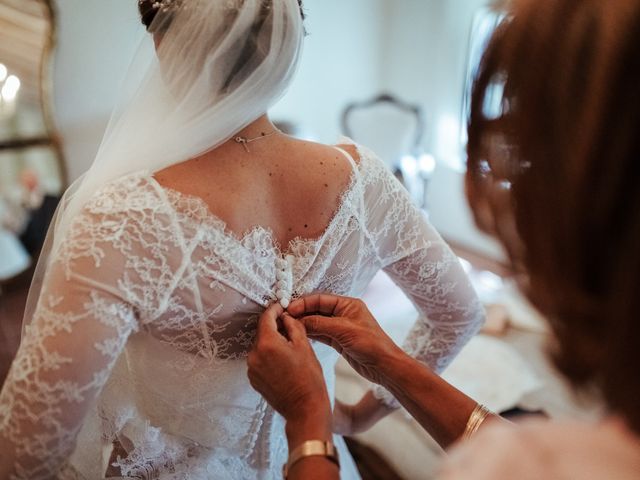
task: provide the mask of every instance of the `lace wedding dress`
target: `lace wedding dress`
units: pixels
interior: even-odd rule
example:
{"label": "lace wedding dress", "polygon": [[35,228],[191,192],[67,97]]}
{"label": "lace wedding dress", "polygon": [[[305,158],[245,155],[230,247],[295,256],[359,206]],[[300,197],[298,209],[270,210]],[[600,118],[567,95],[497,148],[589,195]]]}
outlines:
{"label": "lace wedding dress", "polygon": [[[0,455],[12,455],[14,478],[27,479],[71,478],[93,480],[103,478],[150,479],[280,479],[287,452],[283,421],[248,384],[245,357],[252,344],[258,316],[275,298],[277,260],[287,257],[296,296],[321,291],[359,297],[377,271],[383,268],[413,301],[422,314],[405,344],[411,353],[440,372],[478,330],[484,313],[456,257],[409,199],[405,190],[370,151],[360,147],[358,164],[351,159],[354,174],[335,215],[321,238],[295,240],[284,249],[276,244],[270,231],[259,226],[239,238],[197,198],[162,187],[149,172],[138,172],[111,182],[96,192],[80,212],[52,257],[33,322],[28,326],[0,398]],[[330,392],[334,391],[334,366],[339,355],[319,343],[313,346],[322,364]],[[341,438],[337,438],[345,479],[360,478]]]}

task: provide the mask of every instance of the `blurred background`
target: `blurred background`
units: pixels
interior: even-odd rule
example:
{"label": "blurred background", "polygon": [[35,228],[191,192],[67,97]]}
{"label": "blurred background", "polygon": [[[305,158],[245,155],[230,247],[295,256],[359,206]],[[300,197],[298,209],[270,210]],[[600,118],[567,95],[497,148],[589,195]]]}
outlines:
{"label": "blurred background", "polygon": [[[475,228],[464,195],[466,109],[471,79],[487,40],[503,16],[500,5],[484,0],[305,0],[308,34],[300,70],[291,89],[271,113],[282,129],[303,138],[335,144],[343,134],[374,149],[408,189],[417,204],[426,211],[434,225],[455,248],[487,308],[489,321],[483,333],[473,340],[444,376],[488,407],[516,418],[527,413],[552,417],[592,415],[593,409],[574,400],[543,357],[548,335],[544,322],[516,292],[501,249]],[[97,150],[127,68],[145,32],[138,19],[136,0],[0,0],[0,384],[18,345],[24,304],[32,272],[48,225],[63,190],[89,167]],[[438,465],[443,452],[402,412],[398,412],[365,434],[349,441],[365,479],[428,479]],[[400,343],[417,315],[411,304],[382,274],[371,284],[365,300],[394,338]],[[339,364],[339,398],[354,402],[368,387],[343,363]]]}

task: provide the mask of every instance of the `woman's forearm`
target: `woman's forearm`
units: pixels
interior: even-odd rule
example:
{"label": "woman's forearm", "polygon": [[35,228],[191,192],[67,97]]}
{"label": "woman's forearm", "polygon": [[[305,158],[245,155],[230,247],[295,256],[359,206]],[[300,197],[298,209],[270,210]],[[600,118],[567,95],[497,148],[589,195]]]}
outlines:
{"label": "woman's forearm", "polygon": [[[293,452],[297,447],[310,440],[319,440],[333,442],[331,410],[328,405],[311,408],[309,413],[306,413],[295,419],[288,419],[286,425],[286,432],[289,448],[289,452]],[[340,480],[340,474],[337,465],[325,457],[304,457],[289,468],[287,480]]]}
{"label": "woman's forearm", "polygon": [[380,373],[383,386],[389,390],[403,406],[437,442],[441,446],[446,449],[461,437],[465,430],[470,416],[478,403],[458,390],[417,360],[412,358],[402,351],[398,351],[385,361]]}

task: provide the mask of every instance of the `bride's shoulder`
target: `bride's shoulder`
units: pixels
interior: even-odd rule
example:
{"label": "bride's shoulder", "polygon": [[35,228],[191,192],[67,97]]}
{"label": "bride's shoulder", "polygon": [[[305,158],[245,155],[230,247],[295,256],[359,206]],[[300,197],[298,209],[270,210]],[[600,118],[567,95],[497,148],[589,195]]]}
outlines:
{"label": "bride's shoulder", "polygon": [[384,169],[384,164],[373,150],[364,145],[358,143],[346,136],[341,136],[336,143],[331,145],[311,142],[300,141],[321,156],[324,155],[335,155],[337,152],[346,153],[353,163],[362,173],[371,172],[377,172],[380,168]]}
{"label": "bride's shoulder", "polygon": [[371,148],[365,145],[356,142],[350,138],[343,135],[339,140],[336,146],[348,152],[355,159],[361,170],[368,170],[377,171],[381,169],[386,171],[387,169],[384,163],[376,152]]}
{"label": "bride's shoulder", "polygon": [[97,188],[85,204],[83,210],[88,213],[95,215],[106,215],[121,214],[138,210],[143,210],[151,208],[156,208],[159,204],[159,194],[154,185],[152,176],[146,172],[137,172],[107,182]]}
{"label": "bride's shoulder", "polygon": [[63,230],[59,245],[61,255],[68,259],[83,258],[100,258],[110,253],[112,259],[122,256],[124,251],[144,251],[144,247],[151,241],[161,242],[170,237],[171,216],[166,202],[160,201],[160,196],[151,176],[144,171],[115,179],[98,186],[70,219],[69,227]]}
{"label": "bride's shoulder", "polygon": [[151,233],[165,227],[170,222],[169,207],[163,200],[158,189],[154,185],[152,176],[145,172],[141,172],[121,177],[107,182],[95,188],[83,203],[71,221],[71,236],[85,235],[89,231],[99,232],[109,239],[109,234],[118,235],[126,231],[140,229]]}

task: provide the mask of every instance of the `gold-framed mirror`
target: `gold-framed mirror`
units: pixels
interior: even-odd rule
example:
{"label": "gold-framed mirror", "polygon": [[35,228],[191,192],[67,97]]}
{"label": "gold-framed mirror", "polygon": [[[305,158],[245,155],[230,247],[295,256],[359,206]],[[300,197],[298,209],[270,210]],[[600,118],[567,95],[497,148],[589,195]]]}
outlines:
{"label": "gold-framed mirror", "polygon": [[52,113],[52,82],[51,73],[52,55],[56,42],[56,18],[53,0],[0,0],[0,282],[6,281],[26,270],[33,264],[42,245],[47,228],[57,204],[67,184],[67,178],[60,140],[54,125]]}

